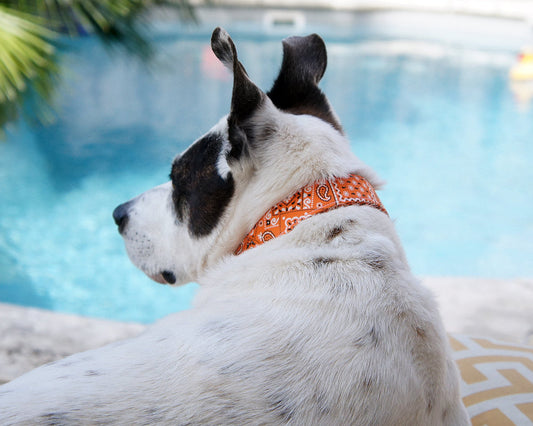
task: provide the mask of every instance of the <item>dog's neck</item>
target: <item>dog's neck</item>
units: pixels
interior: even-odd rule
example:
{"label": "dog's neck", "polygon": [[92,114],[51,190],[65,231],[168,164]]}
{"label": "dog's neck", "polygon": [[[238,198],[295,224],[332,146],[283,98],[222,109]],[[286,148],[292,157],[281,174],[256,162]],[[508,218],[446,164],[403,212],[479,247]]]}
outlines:
{"label": "dog's neck", "polygon": [[268,210],[246,236],[235,252],[236,255],[276,237],[288,233],[300,222],[314,215],[343,206],[354,205],[369,205],[387,214],[387,213],[373,187],[365,178],[355,174],[351,174],[346,178],[337,178],[325,181],[318,181],[302,188],[293,195],[288,197]]}

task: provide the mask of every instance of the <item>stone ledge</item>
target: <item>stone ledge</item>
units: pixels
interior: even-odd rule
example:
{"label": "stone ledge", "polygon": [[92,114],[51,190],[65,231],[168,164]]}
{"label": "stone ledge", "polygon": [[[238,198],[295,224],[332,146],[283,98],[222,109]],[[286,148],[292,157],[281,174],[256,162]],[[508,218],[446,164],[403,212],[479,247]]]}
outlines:
{"label": "stone ledge", "polygon": [[533,279],[496,279],[449,277],[423,277],[422,282],[435,294],[447,332],[486,337],[514,343],[533,345]]}
{"label": "stone ledge", "polygon": [[145,329],[146,325],[131,323],[123,323],[105,320],[58,313],[50,311],[0,303],[0,383],[8,381],[40,365],[65,357],[74,353],[99,347],[116,340],[127,338],[137,335]]}

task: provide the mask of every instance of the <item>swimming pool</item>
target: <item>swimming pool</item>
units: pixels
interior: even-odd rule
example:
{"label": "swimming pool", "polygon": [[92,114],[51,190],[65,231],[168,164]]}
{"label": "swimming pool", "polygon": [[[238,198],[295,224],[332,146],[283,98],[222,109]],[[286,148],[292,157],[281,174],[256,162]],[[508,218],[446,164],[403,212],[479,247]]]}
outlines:
{"label": "swimming pool", "polygon": [[[156,65],[149,69],[119,54],[109,55],[91,39],[81,39],[66,49],[63,55],[65,75],[57,101],[58,119],[52,126],[31,128],[20,123],[0,146],[0,301],[114,319],[148,322],[189,305],[195,285],[174,289],[152,283],[130,263],[110,214],[116,205],[167,179],[171,158],[212,126],[228,110],[232,84],[226,75],[214,71],[208,55],[210,27],[168,29],[167,22],[154,35],[159,51]],[[473,50],[435,43],[368,37],[329,37],[320,29],[328,44],[329,66],[321,85],[342,120],[355,152],[389,182],[380,195],[397,226],[414,272],[421,275],[454,275],[510,278],[533,276],[532,169],[533,107],[518,103],[509,87],[508,72],[514,52]],[[238,44],[239,54],[253,80],[268,90],[281,61],[281,34],[259,35],[226,24]],[[315,31],[311,26],[302,29],[303,33]]]}

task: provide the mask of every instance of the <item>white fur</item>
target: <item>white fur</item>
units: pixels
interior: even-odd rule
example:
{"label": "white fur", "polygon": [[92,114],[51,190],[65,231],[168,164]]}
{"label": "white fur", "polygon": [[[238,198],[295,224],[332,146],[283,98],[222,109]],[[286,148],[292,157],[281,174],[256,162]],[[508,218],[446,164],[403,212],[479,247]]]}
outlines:
{"label": "white fur", "polygon": [[[220,158],[216,166],[223,177],[231,172],[235,182],[235,193],[215,229],[206,237],[192,238],[184,222],[177,221],[172,204],[170,182],[151,190],[132,201],[129,222],[123,234],[131,261],[159,282],[162,269],[174,272],[178,284],[195,279],[201,286],[192,309],[165,317],[138,337],[79,354],[40,368],[0,388],[0,424],[196,424],[451,425],[468,425],[466,412],[460,400],[457,371],[451,359],[443,328],[432,296],[413,277],[389,216],[369,206],[346,206],[302,221],[292,232],[234,257],[233,252],[246,233],[269,207],[310,182],[356,172],[377,186],[381,183],[372,170],[352,154],[347,140],[330,125],[312,116],[296,116],[279,111],[267,99],[254,119],[254,127],[274,126],[275,132],[247,159],[229,164]],[[225,120],[213,129],[227,134]]]}

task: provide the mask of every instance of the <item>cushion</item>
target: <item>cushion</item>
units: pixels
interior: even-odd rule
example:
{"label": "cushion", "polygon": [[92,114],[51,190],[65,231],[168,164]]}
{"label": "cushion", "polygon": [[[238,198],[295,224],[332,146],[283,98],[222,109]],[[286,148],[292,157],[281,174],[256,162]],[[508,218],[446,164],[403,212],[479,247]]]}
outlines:
{"label": "cushion", "polygon": [[501,426],[512,425],[533,425],[533,347],[500,342],[494,340],[454,334],[449,336],[454,358],[459,368],[462,380],[461,389],[463,400],[471,419],[473,425]]}

